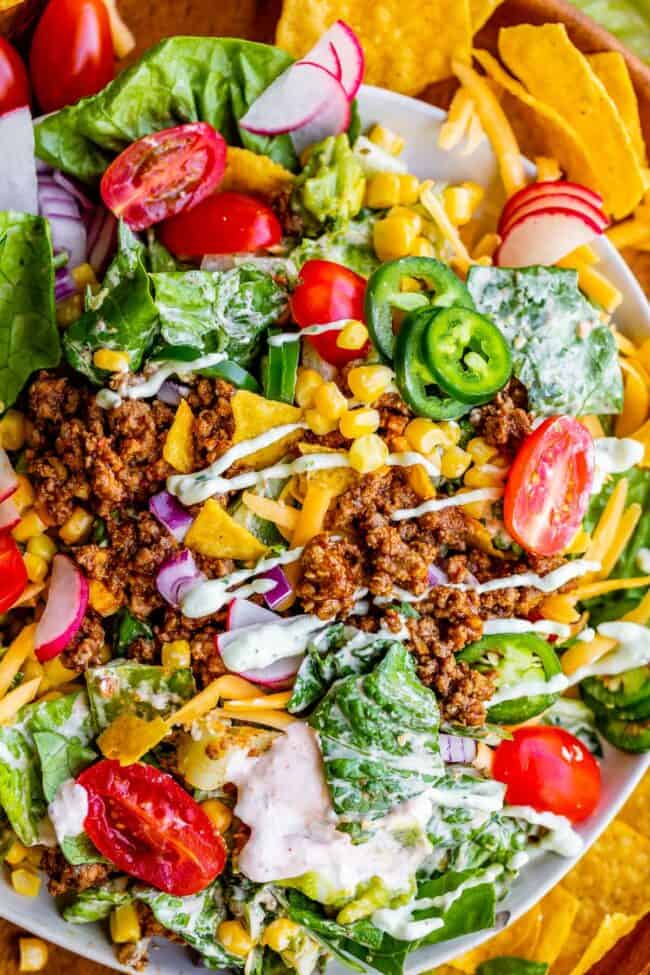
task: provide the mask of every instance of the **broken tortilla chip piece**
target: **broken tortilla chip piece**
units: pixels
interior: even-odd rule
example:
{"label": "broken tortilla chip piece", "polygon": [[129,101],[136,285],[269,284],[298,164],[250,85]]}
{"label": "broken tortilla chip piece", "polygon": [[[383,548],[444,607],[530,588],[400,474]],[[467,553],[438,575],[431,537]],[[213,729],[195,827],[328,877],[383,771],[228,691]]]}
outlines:
{"label": "broken tortilla chip piece", "polygon": [[540,902],[516,921],[482,944],[457,958],[453,959],[453,966],[467,975],[472,975],[480,964],[491,959],[508,956],[526,958],[533,950],[540,936],[543,916]]}
{"label": "broken tortilla chip piece", "polygon": [[470,14],[472,35],[474,34],[485,24],[492,14],[501,4],[504,0],[470,0]]}
{"label": "broken tortilla chip piece", "polygon": [[163,449],[163,457],[175,470],[183,474],[191,473],[194,467],[193,427],[194,419],[191,409],[185,400],[181,400],[178,407],[171,427],[168,432]]}
{"label": "broken tortilla chip piece", "polygon": [[623,55],[616,50],[586,55],[591,67],[604,86],[617,108],[631,141],[634,151],[641,166],[647,166],[646,148],[641,126],[638,103],[630,75]]}
{"label": "broken tortilla chip piece", "polygon": [[569,975],[585,975],[593,965],[603,957],[615,944],[635,927],[639,917],[616,913],[607,915],[603,919],[591,943]]}
{"label": "broken tortilla chip piece", "polygon": [[549,892],[540,903],[543,918],[542,927],[538,941],[529,956],[530,961],[546,962],[550,967],[555,962],[569,936],[576,915],[579,908],[579,899],[563,887],[558,885]]}
{"label": "broken tortilla chip piece", "polygon": [[500,56],[508,68],[525,86],[530,94],[558,112],[576,132],[596,176],[596,188],[603,194],[605,210],[620,219],[632,211],[643,195],[642,173],[629,136],[616,106],[584,56],[572,43],[563,24],[549,23],[538,26],[523,24],[501,29],[498,42]]}
{"label": "broken tortilla chip piece", "polygon": [[229,146],[227,152],[226,167],[219,191],[249,192],[258,193],[267,197],[274,197],[291,185],[294,175],[269,157],[241,148]]}
{"label": "broken tortilla chip piece", "polygon": [[[619,814],[618,818],[650,840],[650,818],[647,813],[650,808],[650,772],[646,774],[628,800]],[[648,899],[650,903],[650,892]]]}
{"label": "broken tortilla chip piece", "polygon": [[208,557],[219,558],[230,558],[238,560],[257,560],[265,554],[267,548],[244,527],[237,523],[215,499],[208,499],[187,532],[185,543],[190,549]]}
{"label": "broken tortilla chip piece", "polygon": [[[233,444],[237,444],[245,440],[252,439],[279,426],[298,422],[301,418],[301,410],[291,405],[267,399],[260,395],[240,389],[231,399],[234,422]],[[245,457],[246,465],[258,470],[278,461],[286,452],[288,446],[301,436],[301,431],[297,431],[274,443]]]}
{"label": "broken tortilla chip piece", "polygon": [[[369,0],[285,0],[276,35],[277,44],[296,57],[303,57],[326,30],[338,19],[344,20],[355,31],[363,48],[366,62],[364,81],[408,94],[416,94],[429,84],[450,77],[452,58],[469,62],[472,32],[470,0],[454,0],[453,4],[440,0],[429,0],[424,4],[419,0],[384,0],[379,4]],[[477,0],[474,7],[479,21],[494,4],[488,0]]]}
{"label": "broken tortilla chip piece", "polygon": [[102,753],[107,759],[119,761],[122,766],[130,765],[140,760],[144,755],[161,742],[169,732],[169,725],[159,716],[148,721],[133,714],[122,713],[106,728],[98,738],[97,743]]}

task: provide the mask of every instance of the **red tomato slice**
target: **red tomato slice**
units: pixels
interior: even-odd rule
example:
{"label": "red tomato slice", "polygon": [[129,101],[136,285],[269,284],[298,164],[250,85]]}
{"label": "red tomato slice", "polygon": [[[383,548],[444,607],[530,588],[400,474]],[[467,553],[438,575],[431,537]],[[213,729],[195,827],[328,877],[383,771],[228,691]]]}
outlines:
{"label": "red tomato slice", "polygon": [[[310,260],[305,263],[300,272],[298,284],[289,300],[293,319],[303,328],[311,325],[322,324],[349,319],[364,321],[364,301],[366,280],[346,267],[337,263],[323,260]],[[353,360],[364,357],[369,349],[369,344],[358,350],[341,349],[337,344],[338,331],[332,331],[308,338],[321,357],[331,364],[340,367]]]}
{"label": "red tomato slice", "polygon": [[593,441],[589,432],[578,420],[564,415],[547,419],[524,441],[511,467],[506,485],[504,503],[504,521],[509,534],[525,549],[534,553],[549,556],[563,551],[577,532],[588,507],[594,474],[595,460]]}
{"label": "red tomato slice", "polygon": [[227,854],[224,842],[202,809],[170,775],[148,765],[138,764],[121,767],[118,761],[102,760],[80,774],[76,781],[88,791],[88,812],[84,825],[89,837],[101,853],[120,870],[170,894],[181,896],[197,893],[210,884],[224,869]]}
{"label": "red tomato slice", "polygon": [[21,553],[10,533],[0,533],[0,614],[9,609],[25,590],[27,583],[27,573]]}
{"label": "red tomato slice", "polygon": [[513,739],[502,741],[494,753],[493,777],[507,785],[505,801],[512,805],[528,805],[539,811],[545,811],[564,816],[574,822],[580,822],[592,814],[599,802],[601,791],[601,779],[599,766],[587,748],[573,735],[561,728],[546,726],[528,726],[515,729]]}
{"label": "red tomato slice", "polygon": [[100,186],[101,196],[107,207],[118,217],[122,217],[133,230],[141,230],[197,205],[214,190],[222,178],[225,167],[227,147],[224,138],[207,123],[200,122],[178,126],[145,136],[133,143],[114,160],[103,175]]}
{"label": "red tomato slice", "polygon": [[208,254],[219,254],[250,253],[279,244],[282,236],[282,230],[279,221],[271,208],[257,197],[235,192],[223,192],[206,198],[201,205],[168,220],[159,229],[159,236],[163,244],[176,256],[198,258]]}
{"label": "red tomato slice", "polygon": [[35,29],[30,54],[30,73],[35,93],[43,112],[52,112],[98,92],[113,79],[115,71],[113,46],[108,15],[102,0],[50,0]]}
{"label": "red tomato slice", "polygon": [[30,91],[27,73],[20,55],[4,37],[0,36],[0,115],[27,104],[30,100]]}

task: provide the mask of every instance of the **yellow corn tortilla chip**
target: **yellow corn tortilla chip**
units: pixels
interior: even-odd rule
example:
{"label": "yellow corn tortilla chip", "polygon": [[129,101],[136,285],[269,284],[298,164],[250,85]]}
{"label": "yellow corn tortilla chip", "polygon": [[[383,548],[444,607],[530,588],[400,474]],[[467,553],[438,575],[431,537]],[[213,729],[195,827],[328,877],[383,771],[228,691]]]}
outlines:
{"label": "yellow corn tortilla chip", "polygon": [[640,166],[629,137],[615,104],[581,52],[571,43],[563,23],[550,23],[537,26],[524,24],[502,29],[499,34],[499,54],[506,65],[526,87],[531,95],[557,111],[577,133],[597,179],[596,187],[603,195],[606,211],[621,219],[632,211],[643,195],[643,180]]}
{"label": "yellow corn tortilla chip", "polygon": [[579,899],[561,886],[556,886],[543,899],[540,903],[542,914],[542,926],[539,938],[533,950],[528,957],[531,961],[546,962],[550,967],[556,960],[571,931],[572,925],[579,908]]}
{"label": "yellow corn tortilla chip", "polygon": [[208,557],[221,558],[230,558],[240,560],[257,560],[266,553],[266,547],[244,527],[236,522],[216,500],[211,498],[206,501],[198,515],[190,527],[185,538],[185,543],[190,549]]}
{"label": "yellow corn tortilla chip", "polygon": [[[349,24],[356,33],[364,50],[366,64],[364,82],[415,95],[430,83],[450,77],[452,58],[469,62],[472,31],[469,0],[426,0],[384,0],[380,3],[369,0],[285,0],[276,35],[277,44],[296,57],[302,57],[338,18]],[[478,17],[483,15],[479,12],[489,0],[477,5]]]}
{"label": "yellow corn tortilla chip", "polygon": [[617,108],[630,139],[634,151],[641,166],[647,166],[646,148],[641,126],[637,98],[623,54],[617,51],[607,51],[586,56],[591,67],[604,86]]}
{"label": "yellow corn tortilla chip", "polygon": [[639,917],[616,913],[605,916],[594,938],[573,970],[570,975],[585,975],[593,965],[603,957],[615,944],[635,927]]}
{"label": "yellow corn tortilla chip", "polygon": [[453,960],[453,966],[467,975],[472,975],[480,964],[491,959],[501,957],[518,957],[527,958],[529,953],[533,951],[540,935],[543,918],[541,907],[538,903],[523,916],[493,937],[476,948]]}
{"label": "yellow corn tortilla chip", "polygon": [[294,181],[294,175],[282,166],[266,156],[241,148],[228,146],[226,166],[223,178],[219,187],[219,191],[249,192],[258,193],[264,196],[274,197]]}
{"label": "yellow corn tortilla chip", "polygon": [[[281,402],[269,400],[262,396],[240,389],[232,398],[231,402],[235,426],[233,440],[235,444],[258,436],[278,426],[298,422],[301,417],[301,409]],[[266,447],[245,457],[246,465],[255,469],[261,469],[274,463],[286,453],[287,447],[302,434],[298,431]]]}
{"label": "yellow corn tortilla chip", "polygon": [[501,4],[504,0],[470,0],[470,14],[472,34],[475,34],[486,22],[490,18],[492,14]]}
{"label": "yellow corn tortilla chip", "polygon": [[119,761],[122,766],[134,764],[161,741],[170,731],[169,725],[160,716],[150,720],[145,720],[133,714],[123,713],[118,716],[100,735],[97,742],[102,753],[106,758]]}
{"label": "yellow corn tortilla chip", "polygon": [[[650,840],[650,818],[647,813],[650,808],[650,772],[646,774],[619,814],[618,818],[635,830],[642,834],[645,838]],[[650,893],[648,899],[650,903]]]}
{"label": "yellow corn tortilla chip", "polygon": [[194,468],[193,429],[194,418],[191,409],[185,400],[181,400],[178,407],[171,427],[167,435],[163,449],[163,458],[177,471],[184,474],[192,472]]}
{"label": "yellow corn tortilla chip", "polygon": [[569,975],[594,937],[605,915],[618,913],[634,916],[648,909],[650,898],[650,841],[620,820],[616,820],[596,842],[563,880],[562,885],[578,899],[580,903],[569,938],[553,967],[553,975]]}

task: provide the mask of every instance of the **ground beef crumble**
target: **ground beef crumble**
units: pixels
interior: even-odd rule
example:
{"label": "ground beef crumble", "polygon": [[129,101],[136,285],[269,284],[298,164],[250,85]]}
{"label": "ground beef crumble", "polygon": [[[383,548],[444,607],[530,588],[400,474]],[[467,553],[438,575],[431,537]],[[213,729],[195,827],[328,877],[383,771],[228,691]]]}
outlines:
{"label": "ground beef crumble", "polygon": [[528,397],[526,389],[520,381],[513,377],[504,389],[500,391],[492,402],[471,412],[470,420],[489,445],[499,447],[501,451],[514,455],[525,437],[531,432],[531,418],[527,411],[528,407]]}
{"label": "ground beef crumble", "polygon": [[52,896],[57,897],[72,893],[79,893],[89,888],[102,885],[111,873],[111,868],[101,863],[74,865],[69,864],[59,847],[53,847],[45,850],[41,860],[41,867],[49,875],[48,890]]}
{"label": "ground beef crumble", "polygon": [[65,667],[77,672],[82,672],[91,667],[100,665],[104,659],[105,633],[101,617],[91,609],[88,609],[77,632],[71,642],[61,654],[61,661]]}

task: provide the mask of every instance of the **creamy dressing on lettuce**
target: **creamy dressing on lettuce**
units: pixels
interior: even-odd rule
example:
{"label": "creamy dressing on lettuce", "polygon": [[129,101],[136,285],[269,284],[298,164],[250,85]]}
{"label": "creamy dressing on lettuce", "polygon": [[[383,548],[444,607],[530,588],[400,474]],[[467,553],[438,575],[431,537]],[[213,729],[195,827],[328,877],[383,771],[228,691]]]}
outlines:
{"label": "creamy dressing on lettuce", "polygon": [[269,666],[278,660],[304,653],[313,634],[327,626],[327,622],[314,615],[304,615],[263,623],[255,624],[237,629],[219,644],[222,659],[229,670],[240,672]]}
{"label": "creamy dressing on lettuce", "polygon": [[161,361],[145,379],[131,385],[124,381],[120,384],[119,393],[109,389],[101,389],[96,396],[96,402],[101,408],[110,409],[118,407],[124,399],[146,399],[157,395],[165,381],[172,375],[184,376],[189,375],[202,368],[207,368],[217,364],[227,358],[224,353],[211,353],[186,362],[176,361]]}
{"label": "creamy dressing on lettuce", "polygon": [[534,632],[546,635],[554,635],[563,640],[567,639],[570,635],[572,629],[566,624],[544,619],[535,621],[518,618],[487,619],[483,625],[483,634],[485,635]]}
{"label": "creamy dressing on lettuce", "polygon": [[75,837],[83,833],[85,820],[88,814],[88,794],[85,788],[71,778],[62,783],[48,808],[48,815],[55,832],[58,843],[62,845],[66,837]]}
{"label": "creamy dressing on lettuce", "polygon": [[595,469],[592,493],[596,494],[600,492],[607,476],[624,472],[635,466],[642,460],[644,453],[644,447],[640,442],[630,438],[603,437],[594,439],[595,457]]}

